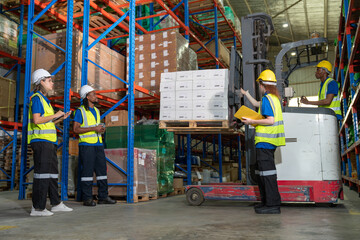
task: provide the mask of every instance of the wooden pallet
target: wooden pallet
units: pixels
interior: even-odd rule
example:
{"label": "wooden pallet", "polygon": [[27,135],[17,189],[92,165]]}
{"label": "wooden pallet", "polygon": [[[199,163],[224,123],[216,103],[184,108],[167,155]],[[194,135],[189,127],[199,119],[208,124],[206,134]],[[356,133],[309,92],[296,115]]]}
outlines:
{"label": "wooden pallet", "polygon": [[174,132],[182,132],[186,133],[193,132],[197,132],[222,133],[233,133],[237,131],[229,126],[229,121],[227,120],[169,120],[165,121],[163,120],[159,122],[159,128],[162,129],[166,129],[167,131]]}
{"label": "wooden pallet", "polygon": [[144,194],[140,195],[134,194],[134,203],[147,201],[152,200],[156,200],[158,198],[157,195]]}
{"label": "wooden pallet", "polygon": [[166,120],[168,121],[161,120],[159,124],[159,128],[184,128],[182,129],[189,128],[194,128],[207,130],[211,128],[220,128],[224,129],[225,128],[229,128],[229,121],[227,120]]}
{"label": "wooden pallet", "polygon": [[185,187],[181,188],[174,188],[174,191],[170,193],[169,192],[169,196],[181,195],[185,194]]}

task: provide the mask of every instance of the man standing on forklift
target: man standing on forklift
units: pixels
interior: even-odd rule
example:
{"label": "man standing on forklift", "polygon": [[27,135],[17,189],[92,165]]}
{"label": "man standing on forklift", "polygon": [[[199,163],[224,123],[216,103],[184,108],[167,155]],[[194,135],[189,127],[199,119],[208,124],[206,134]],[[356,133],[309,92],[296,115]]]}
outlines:
{"label": "man standing on forklift", "polygon": [[274,158],[274,154],[277,147],[285,145],[285,137],[283,119],[279,93],[276,87],[276,77],[272,70],[264,70],[257,79],[261,93],[264,94],[260,102],[253,98],[248,92],[241,89],[241,93],[247,97],[252,104],[254,106],[259,108],[258,113],[262,115],[265,119],[255,120],[247,118],[242,118],[241,121],[248,125],[256,125],[255,130],[255,136],[256,158],[258,170],[255,171],[257,177],[261,200],[260,204],[255,205],[255,212],[259,214],[280,214],[281,197],[278,189],[276,168]]}
{"label": "man standing on forklift", "polygon": [[309,101],[305,96],[301,97],[301,103],[305,104],[316,105],[320,107],[329,108],[335,112],[338,121],[342,120],[341,109],[341,98],[338,83],[333,79],[328,76],[332,70],[332,64],[328,61],[324,60],[319,62],[316,67],[317,69],[315,73],[315,77],[321,81],[320,85],[320,89],[318,93],[318,101]]}

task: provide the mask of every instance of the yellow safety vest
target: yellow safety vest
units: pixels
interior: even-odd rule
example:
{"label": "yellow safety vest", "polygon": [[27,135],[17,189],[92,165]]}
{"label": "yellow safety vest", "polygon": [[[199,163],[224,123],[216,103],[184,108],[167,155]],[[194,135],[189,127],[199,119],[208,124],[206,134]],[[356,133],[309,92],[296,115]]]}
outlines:
{"label": "yellow safety vest", "polygon": [[[340,92],[340,88],[336,97],[335,95],[330,105],[322,105],[318,107],[321,107],[328,108],[332,109],[335,113],[335,114],[339,115],[343,114],[341,112],[341,103]],[[318,96],[319,100],[323,100],[326,99],[326,93],[328,88],[328,84],[332,81],[336,81],[334,79],[330,78],[328,78],[323,85],[323,87],[319,91]]]}
{"label": "yellow safety vest", "polygon": [[[96,119],[90,110],[86,110],[84,106],[80,106],[79,110],[80,110],[82,115],[83,121],[81,125],[81,128],[85,128],[92,127],[96,126],[100,124],[100,112],[95,106],[94,108],[96,112],[97,117]],[[99,134],[95,131],[92,131],[81,134],[79,134],[79,143],[85,142],[84,143],[94,144],[98,142],[102,143],[102,139],[101,134]]]}
{"label": "yellow safety vest", "polygon": [[[275,95],[271,94],[268,94],[264,96],[267,97],[269,101],[274,114],[274,124],[272,125],[257,125],[255,129],[255,145],[258,143],[263,142],[272,144],[276,146],[285,146],[285,137],[283,119],[280,101],[279,100]],[[258,113],[261,114],[261,108],[262,102],[261,102]]]}
{"label": "yellow safety vest", "polygon": [[[57,134],[55,124],[51,121],[44,123],[40,124],[36,124],[33,122],[32,105],[32,101],[30,101],[29,114],[28,135],[28,144],[32,141],[30,140],[36,139],[47,140],[55,143],[57,140]],[[52,104],[48,104],[41,94],[37,92],[30,97],[32,98],[38,96],[41,102],[44,109],[44,112],[43,117],[54,115],[54,111],[51,105]]]}

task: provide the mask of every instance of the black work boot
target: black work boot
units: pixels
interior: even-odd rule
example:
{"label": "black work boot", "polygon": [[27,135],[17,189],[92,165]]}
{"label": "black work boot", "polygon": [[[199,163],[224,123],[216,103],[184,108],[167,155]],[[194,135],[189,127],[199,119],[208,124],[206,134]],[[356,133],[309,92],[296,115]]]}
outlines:
{"label": "black work boot", "polygon": [[88,199],[84,201],[83,204],[85,206],[92,206],[90,207],[96,206],[95,200],[94,202],[93,199]]}
{"label": "black work boot", "polygon": [[279,206],[262,206],[264,207],[256,208],[255,207],[255,212],[258,214],[279,214],[281,213],[280,208]]}
{"label": "black work boot", "polygon": [[99,199],[98,202],[98,204],[114,204],[118,201],[112,199],[109,197],[108,197],[104,199]]}
{"label": "black work boot", "polygon": [[262,203],[258,203],[254,205],[254,209],[256,209],[261,208],[265,206],[265,204],[261,202]]}

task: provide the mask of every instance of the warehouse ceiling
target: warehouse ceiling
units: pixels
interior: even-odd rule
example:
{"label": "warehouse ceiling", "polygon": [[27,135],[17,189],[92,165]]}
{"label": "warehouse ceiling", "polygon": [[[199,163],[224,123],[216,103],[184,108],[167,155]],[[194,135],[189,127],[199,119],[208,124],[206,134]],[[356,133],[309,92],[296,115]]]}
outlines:
{"label": "warehouse ceiling", "polygon": [[[226,0],[223,2],[229,2],[239,19],[249,14],[262,12],[266,13],[272,17],[275,30],[270,40],[270,44],[273,46],[278,46],[283,43],[309,39],[312,32],[316,31],[323,37],[327,38],[330,45],[337,37],[341,4],[341,0]],[[284,23],[289,25],[287,27],[283,27]]]}

